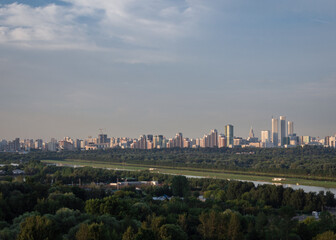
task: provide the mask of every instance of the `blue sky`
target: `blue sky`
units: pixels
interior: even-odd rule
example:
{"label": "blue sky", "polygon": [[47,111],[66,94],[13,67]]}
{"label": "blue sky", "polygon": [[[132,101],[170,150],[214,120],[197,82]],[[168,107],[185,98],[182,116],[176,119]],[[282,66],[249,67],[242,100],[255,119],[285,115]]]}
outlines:
{"label": "blue sky", "polygon": [[222,133],[225,124],[232,123],[235,127],[235,135],[246,137],[251,125],[258,136],[261,130],[270,129],[271,117],[283,115],[294,122],[295,131],[300,135],[324,136],[336,134],[336,112],[334,107],[336,100],[336,2],[332,0],[250,1],[232,0],[224,1],[176,0],[172,1],[154,0],[118,0],[12,1],[6,0],[0,2],[0,85],[0,138],[43,138],[71,136],[81,138],[97,134],[99,128],[103,128],[111,136],[125,136],[136,137],[141,134],[163,134],[171,138],[176,132],[183,132],[185,136],[199,137],[215,128]]}

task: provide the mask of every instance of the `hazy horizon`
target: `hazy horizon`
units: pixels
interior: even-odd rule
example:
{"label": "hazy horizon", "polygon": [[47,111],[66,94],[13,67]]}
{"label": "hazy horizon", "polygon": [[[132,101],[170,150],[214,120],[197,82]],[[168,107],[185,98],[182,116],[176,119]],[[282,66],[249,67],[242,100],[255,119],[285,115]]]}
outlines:
{"label": "hazy horizon", "polygon": [[201,137],[213,128],[223,134],[226,123],[234,125],[235,136],[247,137],[251,126],[258,137],[261,130],[271,130],[271,118],[282,115],[294,123],[294,130],[297,134],[323,137],[336,134],[336,112],[334,108],[336,98],[336,2],[332,0],[311,1],[252,1],[231,0],[223,1],[175,0],[171,1],[155,0],[136,1],[132,0],[99,0],[93,1],[77,0],[19,1],[3,0],[0,4],[0,123],[0,139],[28,138],[48,140],[52,137],[60,139],[66,136],[81,138],[98,135],[100,127],[111,137],[137,137],[142,134],[161,134],[172,138],[178,131],[191,138]]}

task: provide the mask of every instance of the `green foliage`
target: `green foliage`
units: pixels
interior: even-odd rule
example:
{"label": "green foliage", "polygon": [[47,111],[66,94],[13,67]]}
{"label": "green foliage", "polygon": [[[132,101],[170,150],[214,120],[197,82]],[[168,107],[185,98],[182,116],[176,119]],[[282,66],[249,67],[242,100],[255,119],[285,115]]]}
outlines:
{"label": "green foliage", "polygon": [[165,240],[183,240],[187,239],[187,234],[182,230],[180,226],[173,224],[165,224],[160,227],[159,233],[160,239]]}
{"label": "green foliage", "polygon": [[103,223],[94,223],[90,224],[81,224],[76,234],[76,240],[106,240],[113,239],[110,234],[109,230],[105,227]]}
{"label": "green foliage", "polygon": [[174,176],[172,180],[171,186],[173,195],[176,196],[182,197],[186,197],[189,195],[190,191],[189,182],[188,184],[188,179],[184,176]]}
{"label": "green foliage", "polygon": [[53,222],[49,219],[43,216],[33,216],[26,218],[26,220],[22,223],[21,224],[21,229],[17,239],[20,240],[43,240],[47,239],[51,240],[53,239],[57,239],[57,236],[55,236],[55,230],[54,232]]}
{"label": "green foliage", "polygon": [[[122,171],[110,171],[90,168],[74,169],[66,167],[57,168],[52,166],[48,167],[42,165],[29,163],[27,167],[33,174],[30,182],[0,182],[0,239],[10,240],[21,239],[125,239],[135,240],[144,239],[158,240],[163,239],[202,239],[206,240],[223,239],[300,239],[304,240],[319,239],[323,237],[333,239],[333,232],[336,228],[336,218],[327,211],[322,212],[319,219],[308,218],[301,222],[293,220],[296,215],[307,214],[317,210],[328,210],[327,206],[333,206],[335,202],[334,195],[329,192],[309,193],[280,186],[266,185],[255,186],[251,183],[216,179],[189,179],[179,176],[152,174],[147,171],[132,172]],[[137,179],[160,179],[161,186],[146,186],[140,189],[132,187],[125,188],[118,191],[95,185],[75,186],[65,184],[81,177],[82,184],[89,183],[85,181],[95,179],[121,179],[127,177]],[[172,195],[177,195],[167,200],[161,201],[153,200],[152,196]],[[201,151],[196,154],[219,154],[215,151]],[[196,197],[203,194],[207,199],[205,202],[199,201]],[[55,184],[48,180],[57,179]],[[178,155],[180,150],[176,150]]]}
{"label": "green foliage", "polygon": [[314,240],[336,240],[336,234],[332,231],[326,231],[326,232],[319,234],[315,237],[314,236]]}
{"label": "green foliage", "polygon": [[155,239],[155,236],[153,231],[149,229],[147,229],[141,228],[137,234],[136,233],[135,240],[151,240]]}
{"label": "green foliage", "polygon": [[134,231],[132,227],[128,227],[126,231],[124,233],[122,237],[122,240],[135,240],[135,236]]}
{"label": "green foliage", "polygon": [[[150,150],[130,149],[115,149],[88,151],[68,152],[45,152],[41,151],[33,152],[23,155],[12,153],[0,153],[0,162],[15,162],[24,161],[28,162],[46,159],[56,160],[77,159],[92,161],[109,162],[116,163],[145,164],[159,166],[179,167],[184,166],[200,168],[217,169],[221,169],[246,172],[251,171],[258,173],[265,173],[298,175],[309,178],[327,177],[331,179],[335,179],[336,159],[336,150],[333,148],[329,148],[309,146],[285,149],[279,148],[252,148],[248,149],[234,148],[220,148],[178,149],[154,149]],[[73,172],[66,172],[62,173],[69,181],[71,177],[85,177],[90,178],[90,181],[116,181],[102,169],[101,174],[91,175],[85,174],[86,169],[78,169],[76,174]],[[39,170],[38,165],[31,164],[27,171],[34,173]],[[145,176],[140,179],[149,180]],[[242,154],[240,153],[250,153],[254,154]],[[37,178],[42,178],[42,175]],[[66,182],[71,184],[71,181]]]}

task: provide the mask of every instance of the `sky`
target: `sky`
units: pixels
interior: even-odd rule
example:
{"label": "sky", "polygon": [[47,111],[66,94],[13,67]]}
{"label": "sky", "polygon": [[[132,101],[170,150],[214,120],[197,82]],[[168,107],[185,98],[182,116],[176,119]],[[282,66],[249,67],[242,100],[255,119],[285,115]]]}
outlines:
{"label": "sky", "polygon": [[280,1],[258,0],[254,1],[244,0],[112,0],[22,0],[18,1],[0,0],[0,139],[28,138],[61,139],[66,136],[81,138],[98,135],[101,129],[111,137],[137,137],[141,134],[163,134],[169,138],[180,132],[189,138],[201,137],[212,129],[216,129],[223,134],[225,124],[233,124],[235,136],[247,137],[251,126],[259,137],[261,130],[271,130],[271,117],[287,116],[287,120],[294,121],[294,130],[298,135],[327,136],[336,134],[336,0],[284,0]]}

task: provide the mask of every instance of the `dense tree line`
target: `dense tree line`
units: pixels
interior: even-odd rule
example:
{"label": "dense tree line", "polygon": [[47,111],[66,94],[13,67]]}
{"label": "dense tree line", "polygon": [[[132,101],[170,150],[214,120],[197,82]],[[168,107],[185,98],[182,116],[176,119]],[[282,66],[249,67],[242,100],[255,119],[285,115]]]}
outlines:
{"label": "dense tree line", "polygon": [[[0,183],[0,239],[115,239],[129,240],[152,239],[203,239],[207,240],[226,239],[336,239],[336,218],[327,211],[327,207],[335,207],[336,201],[331,192],[309,193],[280,186],[268,185],[254,186],[254,183],[213,179],[188,179],[183,176],[153,174],[147,171],[116,171],[92,168],[76,168],[48,166],[32,161],[21,166],[24,170],[32,172],[30,176],[12,177]],[[159,186],[126,187],[119,190],[113,190],[100,183],[106,183],[125,179],[134,180],[159,180]],[[321,210],[320,219],[307,218],[303,221],[297,221],[294,216]],[[153,196],[167,196],[166,201],[153,200]],[[203,195],[207,201],[201,201],[196,197]],[[75,185],[80,178],[82,186]]]}
{"label": "dense tree line", "polygon": [[69,152],[48,152],[36,151],[25,154],[0,153],[0,161],[21,161],[52,159],[56,160],[75,159],[89,160],[93,162],[100,161],[114,163],[121,163],[138,164],[154,166],[182,167],[195,168],[206,168],[212,170],[220,170],[261,173],[291,174],[304,176],[327,177],[331,179],[335,179],[336,167],[336,149],[313,146],[307,146],[286,149],[280,148],[223,148],[219,149],[215,148],[182,149],[178,148],[170,149],[155,149],[151,150],[129,149],[116,149],[85,151]]}

